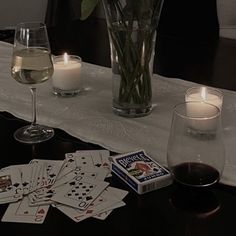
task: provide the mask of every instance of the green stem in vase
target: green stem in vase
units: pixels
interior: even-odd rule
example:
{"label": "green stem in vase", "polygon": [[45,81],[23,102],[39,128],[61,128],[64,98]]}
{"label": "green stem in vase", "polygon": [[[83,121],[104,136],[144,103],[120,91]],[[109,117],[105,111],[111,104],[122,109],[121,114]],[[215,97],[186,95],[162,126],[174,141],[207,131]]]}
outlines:
{"label": "green stem in vase", "polygon": [[[145,28],[142,25],[140,29],[139,27],[137,19],[133,16],[126,20],[124,15],[122,12],[121,16],[121,20],[110,25],[109,30],[110,35],[112,42],[117,54],[118,60],[121,79],[120,84],[118,101],[121,103],[128,103],[133,102],[139,104],[150,102],[151,98],[151,77],[149,69],[149,63],[151,56],[152,45],[152,41],[153,33],[148,31],[153,31],[153,29]],[[121,12],[119,1],[117,2],[113,2],[113,7],[117,9]]]}

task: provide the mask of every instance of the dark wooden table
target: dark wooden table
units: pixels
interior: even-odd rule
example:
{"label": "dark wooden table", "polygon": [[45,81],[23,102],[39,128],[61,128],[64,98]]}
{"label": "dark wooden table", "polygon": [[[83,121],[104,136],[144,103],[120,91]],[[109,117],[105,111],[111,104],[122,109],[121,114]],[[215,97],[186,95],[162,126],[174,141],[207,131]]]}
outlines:
{"label": "dark wooden table", "polygon": [[[44,223],[40,225],[0,222],[0,230],[8,235],[73,235],[77,234],[96,235],[136,235],[141,234],[154,235],[193,236],[197,235],[218,236],[230,234],[234,235],[235,227],[236,197],[236,188],[217,184],[211,188],[203,191],[196,191],[184,189],[176,184],[142,195],[137,195],[114,175],[110,180],[111,185],[124,189],[129,190],[129,194],[125,197],[126,206],[115,210],[104,222],[91,218],[78,223],[74,222],[55,208],[51,207]],[[210,42],[200,42],[188,39],[172,38],[162,34],[158,39],[155,63],[155,72],[165,76],[181,78],[222,88],[236,90],[236,41],[228,39],[221,39]],[[13,135],[14,131],[26,123],[5,112],[0,112],[0,125],[1,129],[0,136],[1,143],[0,168],[13,164],[27,163],[34,158],[57,159],[64,159],[65,153],[80,150],[100,149],[103,148],[93,144],[83,142],[67,134],[63,130],[56,129],[55,137],[48,141],[37,145],[24,145],[14,140]],[[59,53],[66,49],[70,53],[80,55],[85,61],[102,65],[109,66],[109,46],[106,31],[98,36],[95,30],[88,31],[84,22],[76,25],[76,32],[72,31],[72,37],[70,38],[61,35],[60,30],[51,29],[50,36],[53,53]],[[104,28],[104,23],[88,22],[96,29]],[[8,205],[0,205],[0,218],[3,214]]]}
{"label": "dark wooden table", "polygon": [[[111,185],[119,188],[128,190],[129,194],[125,197],[126,206],[115,210],[112,213],[105,221],[101,221],[91,218],[85,220],[79,223],[75,223],[69,218],[55,208],[51,207],[46,218],[44,223],[40,225],[16,223],[8,223],[0,222],[0,227],[2,232],[7,232],[8,235],[64,235],[84,234],[93,235],[136,235],[142,233],[156,235],[173,235],[177,236],[190,235],[200,235],[215,236],[234,232],[235,227],[236,197],[236,192],[235,188],[217,184],[210,189],[202,191],[196,191],[185,189],[175,184],[143,195],[139,195],[134,192],[115,176],[112,176],[109,180]],[[55,136],[49,141],[35,145],[28,145],[22,144],[14,140],[13,135],[14,131],[25,124],[26,122],[18,119],[6,112],[0,112],[0,124],[1,130],[0,134],[1,144],[1,160],[0,165],[3,167],[14,164],[28,163],[32,158],[55,159],[64,159],[64,154],[78,150],[91,149],[102,149],[98,146],[93,144],[83,142],[65,133],[64,131],[56,129]],[[0,205],[0,218],[4,213],[8,204]]]}

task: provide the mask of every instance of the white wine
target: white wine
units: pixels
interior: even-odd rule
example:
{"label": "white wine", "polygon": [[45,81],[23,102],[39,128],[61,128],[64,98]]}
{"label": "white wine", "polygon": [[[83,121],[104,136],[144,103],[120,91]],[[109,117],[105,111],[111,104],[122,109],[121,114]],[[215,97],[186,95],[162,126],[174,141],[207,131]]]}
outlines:
{"label": "white wine", "polygon": [[41,83],[45,81],[51,77],[54,71],[52,62],[51,55],[47,49],[41,48],[35,48],[30,48],[25,49],[17,51],[13,52],[13,57],[11,69],[12,77],[19,82],[25,84],[36,84]]}

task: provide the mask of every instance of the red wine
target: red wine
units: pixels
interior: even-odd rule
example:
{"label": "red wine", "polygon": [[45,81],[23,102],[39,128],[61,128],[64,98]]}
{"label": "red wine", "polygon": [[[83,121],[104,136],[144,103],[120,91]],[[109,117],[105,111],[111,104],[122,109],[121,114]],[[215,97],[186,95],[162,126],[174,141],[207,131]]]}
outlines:
{"label": "red wine", "polygon": [[195,186],[199,187],[208,186],[218,182],[220,175],[219,171],[212,167],[206,164],[201,163],[189,162],[188,163],[184,163],[177,165],[173,168],[173,174],[176,181],[182,184],[184,184],[190,186]]}

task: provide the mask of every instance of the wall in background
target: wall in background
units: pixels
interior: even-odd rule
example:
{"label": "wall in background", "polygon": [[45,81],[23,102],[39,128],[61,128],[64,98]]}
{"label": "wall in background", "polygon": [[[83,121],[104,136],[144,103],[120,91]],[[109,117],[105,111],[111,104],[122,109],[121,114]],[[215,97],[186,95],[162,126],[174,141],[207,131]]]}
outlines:
{"label": "wall in background", "polygon": [[0,15],[0,29],[12,28],[18,23],[24,21],[44,21],[47,5],[47,1],[49,0],[1,0]]}

